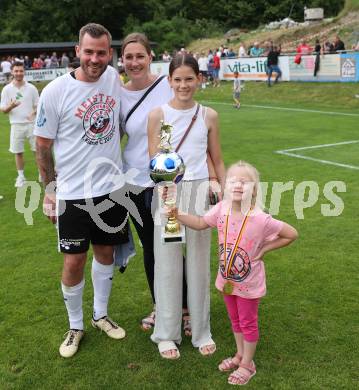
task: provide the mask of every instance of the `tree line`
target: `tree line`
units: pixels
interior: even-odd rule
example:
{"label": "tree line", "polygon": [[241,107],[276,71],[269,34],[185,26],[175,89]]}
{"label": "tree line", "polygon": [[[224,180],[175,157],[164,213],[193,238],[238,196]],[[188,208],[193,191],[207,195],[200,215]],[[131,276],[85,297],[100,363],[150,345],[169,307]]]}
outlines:
{"label": "tree line", "polygon": [[158,50],[170,50],[184,46],[194,39],[201,38],[209,38],[223,33],[231,28],[252,29],[269,22],[289,16],[297,21],[303,21],[304,7],[324,7],[325,17],[337,15],[344,6],[344,0],[284,0],[277,2],[270,0],[161,0],[115,0],[99,2],[98,0],[58,0],[54,1],[42,0],[0,0],[1,25],[0,36],[0,43],[43,42],[76,41],[79,28],[89,22],[96,22],[105,25],[111,32],[114,39],[122,39],[128,32],[138,31],[146,33],[151,40],[159,43]]}

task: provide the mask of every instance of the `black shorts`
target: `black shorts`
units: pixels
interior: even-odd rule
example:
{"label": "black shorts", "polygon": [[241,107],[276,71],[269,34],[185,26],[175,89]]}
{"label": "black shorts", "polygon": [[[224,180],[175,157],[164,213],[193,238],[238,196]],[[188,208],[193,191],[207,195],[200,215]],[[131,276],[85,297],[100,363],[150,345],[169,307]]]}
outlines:
{"label": "black shorts", "polygon": [[200,72],[204,78],[207,78],[208,76],[208,71],[200,71]]}
{"label": "black shorts", "polygon": [[[92,198],[94,199],[58,200],[58,219],[57,223],[58,233],[58,243],[59,251],[63,253],[75,254],[87,252],[89,248],[90,243],[97,245],[105,245],[112,246],[128,242],[128,212],[126,208],[119,204],[109,199],[109,195]],[[104,200],[108,200],[111,207],[105,211],[96,211],[93,206],[103,202]],[[88,208],[85,211],[84,206]]]}

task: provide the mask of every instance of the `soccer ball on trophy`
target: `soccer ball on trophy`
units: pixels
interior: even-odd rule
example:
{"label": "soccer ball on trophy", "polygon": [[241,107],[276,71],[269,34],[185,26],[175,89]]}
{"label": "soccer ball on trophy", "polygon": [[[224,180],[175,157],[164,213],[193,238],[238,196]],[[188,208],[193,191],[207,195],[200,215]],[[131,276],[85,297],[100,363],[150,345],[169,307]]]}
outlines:
{"label": "soccer ball on trophy", "polygon": [[167,182],[178,184],[182,179],[185,171],[185,166],[182,157],[175,153],[176,152],[164,153],[159,152],[153,157],[150,162],[150,176],[152,180],[156,183]]}

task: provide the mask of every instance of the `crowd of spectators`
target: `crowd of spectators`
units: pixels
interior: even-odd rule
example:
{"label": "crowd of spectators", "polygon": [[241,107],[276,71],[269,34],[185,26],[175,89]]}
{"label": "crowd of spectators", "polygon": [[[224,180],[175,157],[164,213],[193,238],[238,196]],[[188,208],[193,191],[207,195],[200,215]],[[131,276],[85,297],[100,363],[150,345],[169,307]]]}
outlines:
{"label": "crowd of spectators", "polygon": [[[184,48],[180,49],[180,52],[190,54],[198,60],[200,72],[203,76],[202,88],[205,88],[210,80],[214,86],[219,85],[218,73],[220,68],[220,61],[227,58],[260,57],[266,57],[273,61],[272,57],[276,56],[272,66],[278,66],[278,56],[283,53],[280,46],[276,46],[271,40],[261,43],[257,41],[247,47],[242,41],[237,52],[232,48],[223,45],[215,49],[210,49],[206,52],[201,53],[188,51]],[[293,54],[295,51],[298,55],[317,54],[330,54],[339,53],[345,51],[345,44],[337,34],[332,41],[327,40],[321,44],[318,38],[312,48],[305,39],[301,40],[298,46],[293,50],[287,50],[286,54]],[[175,50],[171,53],[165,51],[158,56],[153,55],[154,60],[159,61],[170,62],[173,57],[179,52]],[[359,50],[359,42],[351,47],[352,50]]]}
{"label": "crowd of spectators", "polygon": [[[307,54],[317,53],[324,54],[333,54],[342,52],[346,50],[345,45],[338,35],[336,35],[332,43],[328,40],[321,44],[319,39],[316,39],[314,47],[310,46],[305,39],[301,40],[300,44],[296,48],[297,53],[306,55]],[[352,48],[355,50],[355,47]]]}
{"label": "crowd of spectators", "polygon": [[20,62],[24,63],[25,70],[33,69],[52,68],[62,67],[66,68],[72,65],[70,63],[76,62],[76,58],[68,56],[67,53],[63,53],[61,57],[58,57],[56,52],[54,52],[50,55],[45,53],[41,54],[37,57],[31,58],[27,55],[13,56],[6,56],[1,59],[0,67],[0,71],[4,73],[9,72],[11,65],[16,62]]}
{"label": "crowd of spectators", "polygon": [[[274,45],[272,40],[267,41],[262,43],[256,41],[246,47],[242,41],[237,52],[233,48],[225,46],[221,46],[215,49],[209,49],[207,55],[208,59],[208,63],[214,62],[213,61],[215,54],[220,58],[233,58],[240,57],[238,58],[249,57],[267,57]],[[317,38],[314,47],[312,47],[303,39],[295,49],[287,51],[287,53],[292,53],[295,51],[302,54],[309,54],[319,52],[323,54],[332,54],[341,52],[346,50],[345,45],[338,35],[334,37],[333,41],[327,40],[321,44]],[[163,51],[165,52],[158,56],[153,56],[154,60],[159,61],[170,62],[171,60],[178,52],[174,50],[171,54],[167,51]],[[196,59],[203,58],[204,53],[199,53],[187,52],[183,47],[179,52],[186,52],[193,55]],[[352,50],[359,50],[359,42],[351,47]]]}

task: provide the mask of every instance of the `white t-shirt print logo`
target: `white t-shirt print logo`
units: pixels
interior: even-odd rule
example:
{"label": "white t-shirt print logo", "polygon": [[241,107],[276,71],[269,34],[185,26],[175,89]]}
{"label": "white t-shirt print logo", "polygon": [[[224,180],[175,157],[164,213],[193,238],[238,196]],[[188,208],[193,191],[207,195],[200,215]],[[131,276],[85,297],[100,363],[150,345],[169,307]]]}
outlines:
{"label": "white t-shirt print logo", "polygon": [[85,133],[82,138],[87,144],[94,145],[105,144],[111,140],[115,132],[114,113],[113,109],[117,102],[110,96],[100,93],[98,93],[87,99],[77,108],[76,117],[82,118],[82,123]]}

